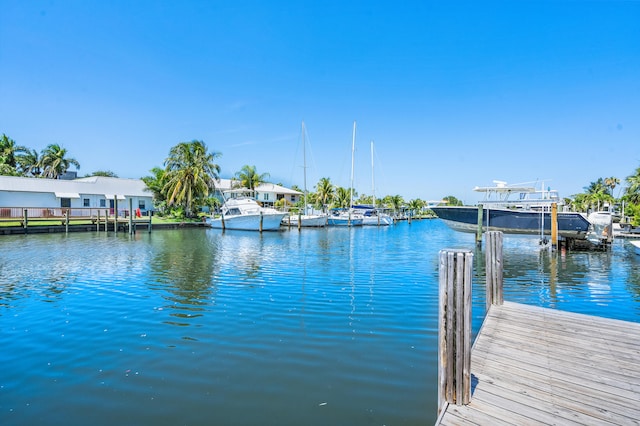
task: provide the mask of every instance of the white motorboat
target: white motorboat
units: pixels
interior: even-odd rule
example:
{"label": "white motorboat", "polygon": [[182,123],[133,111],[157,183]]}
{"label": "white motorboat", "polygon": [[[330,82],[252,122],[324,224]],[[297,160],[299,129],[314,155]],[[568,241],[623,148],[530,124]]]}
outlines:
{"label": "white motorboat", "polygon": [[270,231],[279,230],[281,222],[286,213],[272,208],[261,207],[254,199],[243,196],[226,200],[221,209],[221,217],[210,219],[209,224],[214,228],[236,230],[265,231]]}
{"label": "white motorboat", "polygon": [[638,240],[632,240],[634,241],[629,241],[631,245],[632,244],[633,245],[635,253],[640,256],[640,241]]}

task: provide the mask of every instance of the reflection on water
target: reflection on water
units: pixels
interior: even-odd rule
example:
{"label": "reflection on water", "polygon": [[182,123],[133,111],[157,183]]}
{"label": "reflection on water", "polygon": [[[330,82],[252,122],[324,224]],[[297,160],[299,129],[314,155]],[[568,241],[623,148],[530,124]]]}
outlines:
{"label": "reflection on water", "polygon": [[[484,251],[475,247],[473,235],[453,232],[436,220],[376,228],[290,230],[276,233],[224,232],[217,230],[176,230],[130,235],[95,233],[7,236],[0,239],[0,364],[0,424],[86,424],[120,424],[432,424],[436,414],[438,250],[454,247],[474,249],[474,333],[479,328],[484,312]],[[611,252],[552,253],[541,251],[536,239],[504,237],[505,299],[520,302],[640,322],[640,261],[622,241],[616,241]]]}

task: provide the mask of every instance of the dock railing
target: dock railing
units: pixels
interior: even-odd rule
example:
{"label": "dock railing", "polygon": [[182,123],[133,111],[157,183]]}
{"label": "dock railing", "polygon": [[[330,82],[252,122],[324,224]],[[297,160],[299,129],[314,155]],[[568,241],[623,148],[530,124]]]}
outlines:
{"label": "dock railing", "polygon": [[152,211],[133,210],[130,202],[129,208],[114,208],[58,207],[54,208],[48,207],[0,207],[0,226],[24,228],[24,233],[29,227],[46,226],[64,226],[68,229],[69,225],[88,225],[95,226],[98,231],[102,223],[107,230],[107,224],[111,224],[117,229],[116,223],[128,224],[130,229],[137,223],[143,223],[151,225]]}

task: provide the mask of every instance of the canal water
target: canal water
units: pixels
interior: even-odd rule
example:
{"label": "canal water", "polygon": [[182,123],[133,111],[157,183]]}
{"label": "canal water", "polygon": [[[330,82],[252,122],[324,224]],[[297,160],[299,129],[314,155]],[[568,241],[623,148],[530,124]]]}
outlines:
{"label": "canal water", "polygon": [[[136,234],[86,233],[4,236],[0,241],[0,424],[104,425],[123,424],[186,425],[432,425],[436,417],[438,276],[438,251],[444,248],[474,249],[474,333],[479,329],[484,313],[484,253],[475,249],[474,236],[451,231],[437,219],[382,227],[309,229],[264,233],[194,229],[141,232]],[[625,320],[640,322],[640,261],[626,241],[616,240],[610,252],[551,253],[540,249],[536,238],[504,237],[505,300]]]}

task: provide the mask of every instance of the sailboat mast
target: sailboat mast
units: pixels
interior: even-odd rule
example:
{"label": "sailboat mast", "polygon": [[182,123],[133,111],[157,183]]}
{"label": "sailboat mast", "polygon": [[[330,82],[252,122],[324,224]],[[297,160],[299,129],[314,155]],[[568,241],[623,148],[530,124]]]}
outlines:
{"label": "sailboat mast", "polygon": [[303,152],[303,156],[304,186],[304,214],[308,213],[307,212],[307,187],[306,164],[306,153],[305,132],[305,128],[304,121],[302,121],[302,136]]}
{"label": "sailboat mast", "polygon": [[374,142],[375,141],[371,140],[371,173],[372,187],[373,205],[374,209],[376,206],[375,188],[374,173]]}
{"label": "sailboat mast", "polygon": [[356,122],[355,120],[353,126],[352,147],[351,169],[350,202],[349,208],[350,210],[353,204],[353,196],[354,174],[354,156],[355,148],[356,126]]}

